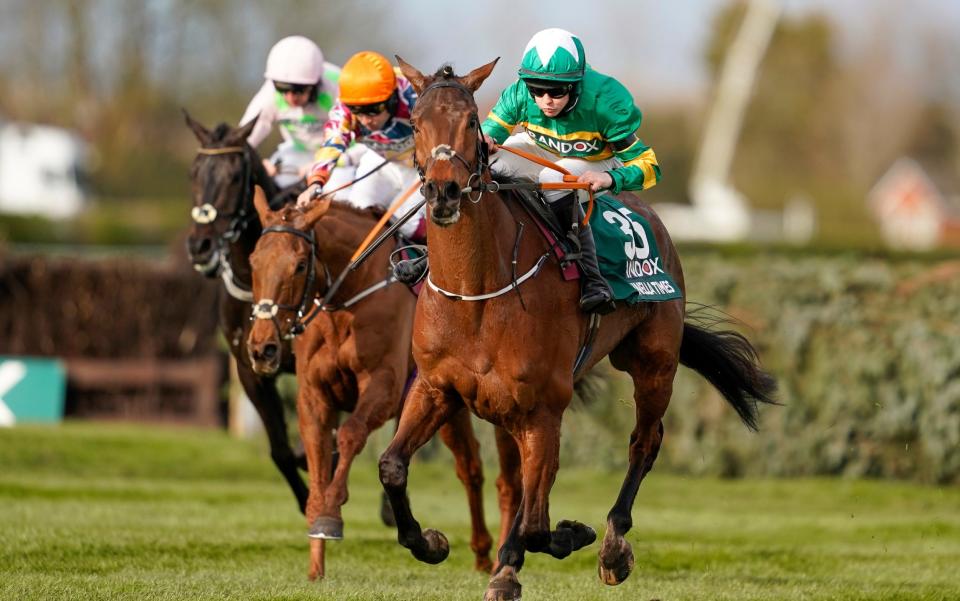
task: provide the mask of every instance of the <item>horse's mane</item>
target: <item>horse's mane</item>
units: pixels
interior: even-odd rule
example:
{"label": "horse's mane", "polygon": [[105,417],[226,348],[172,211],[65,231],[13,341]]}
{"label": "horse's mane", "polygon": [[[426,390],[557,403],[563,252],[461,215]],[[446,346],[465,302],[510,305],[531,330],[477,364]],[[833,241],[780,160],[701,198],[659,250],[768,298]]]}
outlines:
{"label": "horse's mane", "polygon": [[436,79],[441,79],[446,80],[453,79],[457,77],[450,62],[442,64],[432,76]]}
{"label": "horse's mane", "polygon": [[[368,218],[374,221],[379,220],[386,211],[378,207],[359,208],[345,201],[335,200],[331,203],[331,208],[336,208],[353,214],[359,216]],[[296,207],[295,204],[286,204],[279,211],[282,220],[291,224],[294,223],[305,214],[301,209]]]}

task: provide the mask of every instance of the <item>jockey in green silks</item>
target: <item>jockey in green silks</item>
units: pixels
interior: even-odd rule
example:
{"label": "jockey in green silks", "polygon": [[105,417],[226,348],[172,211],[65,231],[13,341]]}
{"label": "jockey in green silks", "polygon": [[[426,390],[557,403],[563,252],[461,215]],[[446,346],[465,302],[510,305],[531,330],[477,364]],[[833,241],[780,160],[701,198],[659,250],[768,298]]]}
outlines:
{"label": "jockey in green silks", "polygon": [[[578,37],[566,30],[551,28],[536,33],[527,45],[518,71],[519,79],[504,90],[481,127],[492,153],[501,145],[524,150],[556,163],[579,177],[578,182],[589,183],[594,191],[609,190],[616,194],[623,190],[639,190],[653,187],[661,176],[655,153],[636,136],[643,117],[628,90],[614,78],[595,71],[586,63],[583,45]],[[592,232],[586,225],[577,234],[581,255],[579,264],[585,277],[579,306],[586,312],[606,313],[614,309],[611,290],[599,271]],[[562,182],[562,174],[510,153],[498,153],[490,166],[495,173],[546,183]],[[575,191],[545,190],[543,195],[561,224],[570,224],[584,215]],[[516,126],[524,128],[521,132],[511,135]]]}

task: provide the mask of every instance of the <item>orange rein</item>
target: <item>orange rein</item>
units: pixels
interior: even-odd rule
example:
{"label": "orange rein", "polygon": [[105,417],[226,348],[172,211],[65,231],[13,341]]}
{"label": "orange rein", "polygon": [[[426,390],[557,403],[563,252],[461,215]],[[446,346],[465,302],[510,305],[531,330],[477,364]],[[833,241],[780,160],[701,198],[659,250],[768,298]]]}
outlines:
{"label": "orange rein", "polygon": [[563,167],[553,162],[523,150],[515,148],[500,146],[499,149],[504,150],[543,166],[554,170],[563,174],[563,182],[553,183],[542,183],[539,185],[541,189],[582,190],[587,190],[589,197],[588,205],[584,219],[581,225],[585,227],[588,223],[594,207],[594,195],[589,183],[581,183],[577,181],[578,176],[572,174]]}

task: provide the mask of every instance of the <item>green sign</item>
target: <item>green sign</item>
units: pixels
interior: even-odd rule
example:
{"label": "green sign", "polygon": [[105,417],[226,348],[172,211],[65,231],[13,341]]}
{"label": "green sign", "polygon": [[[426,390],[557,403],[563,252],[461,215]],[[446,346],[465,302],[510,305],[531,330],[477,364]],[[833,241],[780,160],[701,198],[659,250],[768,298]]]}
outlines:
{"label": "green sign", "polygon": [[16,423],[33,422],[43,422],[50,423],[59,422],[63,416],[66,382],[66,374],[63,364],[57,360],[28,358],[0,357],[0,426],[9,426]]}

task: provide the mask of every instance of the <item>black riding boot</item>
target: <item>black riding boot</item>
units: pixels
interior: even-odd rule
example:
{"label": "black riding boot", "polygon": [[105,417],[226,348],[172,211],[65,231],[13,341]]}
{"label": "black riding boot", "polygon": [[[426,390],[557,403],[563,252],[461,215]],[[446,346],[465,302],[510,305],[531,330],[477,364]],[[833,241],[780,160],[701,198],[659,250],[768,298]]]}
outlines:
{"label": "black riding boot", "polygon": [[607,314],[615,309],[612,291],[599,270],[594,239],[590,226],[579,226],[585,214],[576,199],[576,190],[550,204],[551,208],[563,227],[572,230],[576,226],[576,237],[573,231],[568,231],[568,238],[572,240],[577,250],[571,257],[577,261],[583,276],[579,305],[582,311],[589,313]]}

